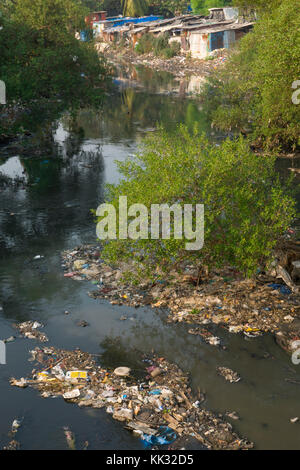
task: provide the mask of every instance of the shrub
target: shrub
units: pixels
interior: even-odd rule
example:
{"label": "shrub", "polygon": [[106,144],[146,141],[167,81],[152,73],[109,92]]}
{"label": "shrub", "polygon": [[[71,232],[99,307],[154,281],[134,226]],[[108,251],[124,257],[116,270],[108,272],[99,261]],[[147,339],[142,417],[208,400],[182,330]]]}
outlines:
{"label": "shrub", "polygon": [[255,26],[253,32],[248,33],[240,42],[238,50],[234,52],[223,69],[219,70],[212,76],[203,94],[211,111],[212,120],[217,127],[224,130],[239,129],[244,129],[251,132],[252,140],[261,145],[294,149],[300,145],[300,106],[292,103],[292,83],[300,78],[300,34],[298,26],[298,2],[289,0],[274,1],[274,8],[268,9],[266,13],[261,12],[259,20]]}
{"label": "shrub", "polygon": [[123,178],[119,184],[108,186],[108,198],[118,210],[119,195],[127,195],[129,205],[142,202],[150,211],[151,204],[205,204],[205,242],[202,250],[193,252],[185,250],[186,240],[138,240],[113,240],[106,242],[103,255],[112,262],[134,258],[151,271],[157,264],[169,270],[176,263],[183,259],[201,265],[217,266],[232,265],[248,274],[254,273],[258,267],[267,262],[279,238],[289,226],[295,214],[295,203],[288,190],[282,187],[275,169],[275,158],[271,156],[265,157],[255,154],[251,151],[247,142],[242,138],[233,141],[228,139],[219,146],[211,144],[204,135],[199,135],[196,129],[191,135],[184,126],[180,126],[176,133],[168,134],[163,128],[158,133],[147,138],[139,154],[134,158],[118,164]]}
{"label": "shrub", "polygon": [[139,41],[136,45],[135,49],[138,54],[142,54],[149,53],[152,51],[153,51],[154,45],[154,36],[151,34],[147,33],[141,37]]}
{"label": "shrub", "polygon": [[173,43],[169,44],[169,36],[166,34],[160,35],[156,37],[149,33],[147,33],[141,37],[137,44],[135,49],[138,54],[144,54],[152,52],[156,57],[162,57],[167,59],[171,58],[180,53],[180,44],[172,42]]}

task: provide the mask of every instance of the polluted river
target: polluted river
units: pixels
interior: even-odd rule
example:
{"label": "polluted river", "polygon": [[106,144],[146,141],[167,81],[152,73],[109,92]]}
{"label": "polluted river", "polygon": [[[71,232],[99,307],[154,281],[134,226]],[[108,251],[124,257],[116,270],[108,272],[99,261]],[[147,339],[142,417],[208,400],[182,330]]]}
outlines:
{"label": "polluted river", "polygon": [[[144,444],[104,409],[81,408],[60,398],[45,399],[33,388],[20,389],[9,385],[10,377],[27,377],[33,366],[28,360],[30,351],[40,345],[35,340],[22,338],[13,325],[25,321],[38,321],[44,325],[43,331],[49,339],[47,346],[69,350],[77,348],[92,354],[103,367],[113,368],[126,365],[138,374],[140,365],[136,354],[154,352],[190,375],[192,389],[205,393],[204,407],[217,414],[236,413],[240,419],[227,418],[236,433],[252,442],[255,449],[300,449],[299,423],[290,420],[300,415],[299,391],[300,366],[293,365],[289,356],[276,344],[272,335],[264,335],[254,339],[228,333],[225,329],[214,327],[213,333],[220,337],[226,349],[217,348],[205,343],[200,337],[187,333],[191,325],[166,323],[166,311],[143,306],[135,308],[110,304],[107,300],[93,299],[86,294],[95,288],[89,281],[77,281],[63,277],[61,252],[71,250],[81,245],[96,242],[95,224],[91,211],[103,201],[105,183],[117,183],[119,176],[115,160],[124,160],[134,154],[143,138],[160,123],[171,129],[181,122],[192,128],[196,121],[205,133],[211,133],[211,128],[192,93],[199,91],[199,80],[175,81],[170,75],[139,67],[131,75],[121,74],[115,81],[115,87],[99,113],[89,109],[83,110],[74,119],[68,112],[52,124],[50,141],[40,130],[40,152],[20,152],[19,144],[13,143],[0,149],[0,340],[15,336],[15,340],[6,344],[6,365],[0,365],[0,449],[9,443],[11,425],[15,418],[22,421],[17,438],[22,449],[68,449],[63,427],[67,427],[76,435],[76,449],[132,450],[144,448]],[[220,365],[238,372],[243,379],[237,383],[227,382],[215,372]],[[280,170],[286,172],[291,163],[283,161]],[[190,449],[202,448],[198,442],[190,442]]]}

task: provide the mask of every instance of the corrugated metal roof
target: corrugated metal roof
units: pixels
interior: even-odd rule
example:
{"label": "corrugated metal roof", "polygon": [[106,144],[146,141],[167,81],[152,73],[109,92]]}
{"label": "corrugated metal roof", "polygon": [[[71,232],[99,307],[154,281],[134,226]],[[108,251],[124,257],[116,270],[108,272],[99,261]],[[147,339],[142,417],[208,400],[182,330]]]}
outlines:
{"label": "corrugated metal roof", "polygon": [[231,25],[214,27],[215,28],[205,28],[197,30],[192,32],[192,34],[197,34],[199,31],[199,34],[205,34],[219,32],[223,31],[236,30],[242,29],[253,26],[254,24],[253,22],[249,23],[232,23]]}

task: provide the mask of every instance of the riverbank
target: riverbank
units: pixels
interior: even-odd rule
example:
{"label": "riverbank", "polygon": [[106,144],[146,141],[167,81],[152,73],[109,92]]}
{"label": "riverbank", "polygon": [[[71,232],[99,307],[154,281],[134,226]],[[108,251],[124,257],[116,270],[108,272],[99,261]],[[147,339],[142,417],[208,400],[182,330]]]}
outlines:
{"label": "riverbank", "polygon": [[[157,281],[144,279],[142,283],[131,282],[128,277],[128,273],[134,273],[137,268],[134,262],[128,264],[122,263],[116,267],[109,266],[100,259],[101,246],[81,246],[72,251],[63,252],[64,277],[76,280],[89,280],[98,288],[88,293],[94,299],[106,298],[113,305],[126,305],[137,308],[143,305],[149,305],[153,308],[168,309],[168,322],[180,322],[202,326],[190,329],[189,333],[199,335],[211,345],[220,346],[220,341],[209,332],[209,326],[214,324],[224,327],[231,333],[240,333],[252,338],[267,333],[275,334],[281,346],[289,352],[293,350],[291,342],[298,338],[300,303],[298,288],[293,282],[288,273],[282,266],[268,273],[258,273],[254,279],[245,279],[242,274],[232,268],[201,274],[200,278],[194,266],[186,266],[183,272],[172,271],[169,275],[164,275],[157,270]],[[288,286],[277,279],[281,276],[289,285]]]}
{"label": "riverbank", "polygon": [[201,76],[206,77],[214,70],[224,64],[228,56],[228,51],[225,49],[219,49],[208,59],[204,60],[190,58],[188,55],[177,55],[169,59],[157,57],[153,53],[143,54],[137,54],[132,47],[103,43],[96,43],[95,48],[96,46],[97,51],[105,56],[108,62],[114,64],[122,62],[129,63],[133,65],[141,65],[149,67],[157,71],[165,71],[170,73],[174,76],[180,78],[195,76]]}

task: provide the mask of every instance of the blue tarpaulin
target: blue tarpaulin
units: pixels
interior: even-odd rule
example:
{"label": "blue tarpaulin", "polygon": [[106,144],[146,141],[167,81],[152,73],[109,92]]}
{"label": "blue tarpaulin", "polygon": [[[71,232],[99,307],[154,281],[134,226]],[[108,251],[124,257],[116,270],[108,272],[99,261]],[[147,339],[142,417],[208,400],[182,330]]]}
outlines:
{"label": "blue tarpaulin", "polygon": [[156,16],[150,15],[152,16],[137,18],[132,18],[128,17],[124,18],[120,18],[112,21],[109,20],[105,23],[109,23],[110,28],[111,27],[115,27],[122,26],[126,24],[136,24],[145,23],[153,21],[158,21],[163,19],[164,18],[160,16]]}

